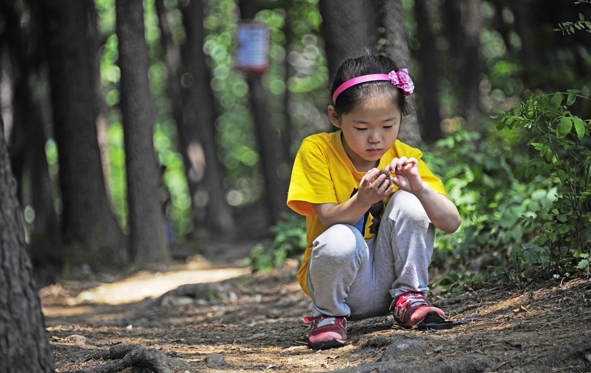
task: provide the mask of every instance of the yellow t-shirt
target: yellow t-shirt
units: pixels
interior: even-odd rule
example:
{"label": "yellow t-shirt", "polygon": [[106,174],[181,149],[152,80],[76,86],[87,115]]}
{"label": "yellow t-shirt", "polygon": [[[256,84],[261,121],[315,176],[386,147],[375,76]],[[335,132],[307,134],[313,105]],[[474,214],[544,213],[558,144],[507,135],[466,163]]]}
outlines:
{"label": "yellow t-shirt", "polygon": [[[361,180],[365,173],[357,171],[344,150],[340,130],[329,133],[321,133],[310,136],[304,139],[296,156],[293,168],[289,187],[287,203],[289,207],[299,214],[306,216],[307,245],[302,264],[297,274],[298,281],[303,290],[309,294],[306,282],[306,275],[313,242],[318,236],[326,230],[320,221],[313,208],[313,204],[333,203],[338,204],[344,203],[356,193]],[[416,158],[419,162],[418,169],[422,180],[431,186],[437,192],[445,195],[443,184],[429,169],[427,165],[421,160],[422,152],[397,140],[391,149],[384,154],[380,160],[378,168],[382,169],[396,157]],[[372,238],[377,231],[377,225],[389,197],[381,202],[373,205],[355,226],[362,232],[366,241]],[[374,226],[374,216],[376,221],[376,226]],[[394,192],[399,189],[395,186]]]}

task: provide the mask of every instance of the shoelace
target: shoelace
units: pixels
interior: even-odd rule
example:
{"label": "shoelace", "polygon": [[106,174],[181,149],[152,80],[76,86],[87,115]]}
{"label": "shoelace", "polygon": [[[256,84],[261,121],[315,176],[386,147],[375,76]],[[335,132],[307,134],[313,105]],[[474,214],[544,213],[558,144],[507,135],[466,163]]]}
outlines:
{"label": "shoelace", "polygon": [[336,318],[332,317],[326,317],[318,322],[317,327],[322,327],[328,325],[332,325],[336,323]]}
{"label": "shoelace", "polygon": [[413,307],[421,305],[430,305],[422,298],[412,298],[407,300],[411,307]]}

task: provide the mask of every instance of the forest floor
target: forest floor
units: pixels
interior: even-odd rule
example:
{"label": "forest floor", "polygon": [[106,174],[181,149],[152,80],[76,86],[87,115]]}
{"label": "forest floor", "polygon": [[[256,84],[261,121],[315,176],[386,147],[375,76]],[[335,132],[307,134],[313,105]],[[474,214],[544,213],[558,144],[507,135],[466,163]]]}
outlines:
{"label": "forest floor", "polygon": [[[445,310],[450,320],[460,320],[473,317],[480,317],[448,330],[407,330],[395,325],[391,315],[348,323],[348,344],[340,348],[316,351],[307,347],[307,326],[301,319],[310,314],[309,300],[300,289],[295,277],[297,263],[291,261],[281,268],[252,275],[244,260],[250,248],[245,245],[240,248],[222,248],[215,257],[193,257],[184,262],[163,268],[159,271],[141,271],[129,276],[86,274],[87,279],[62,281],[39,289],[57,372],[105,368],[114,361],[105,359],[105,351],[117,346],[140,345],[151,351],[158,351],[174,373],[195,372],[400,372],[591,372],[591,279],[559,279],[548,281],[533,281],[519,285],[492,285],[457,296],[433,296],[432,300]],[[143,372],[137,368],[126,368],[123,372]]]}

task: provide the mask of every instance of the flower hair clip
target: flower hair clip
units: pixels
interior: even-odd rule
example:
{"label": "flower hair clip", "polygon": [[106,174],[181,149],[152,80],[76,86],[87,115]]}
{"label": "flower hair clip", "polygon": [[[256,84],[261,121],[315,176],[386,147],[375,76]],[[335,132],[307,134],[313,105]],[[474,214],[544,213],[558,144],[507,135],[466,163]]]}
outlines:
{"label": "flower hair clip", "polygon": [[367,82],[376,81],[389,81],[394,85],[402,90],[405,96],[409,96],[414,90],[414,84],[406,68],[404,68],[397,71],[392,71],[387,74],[372,74],[359,76],[346,81],[337,88],[332,97],[334,105],[338,96],[344,91],[352,86]]}
{"label": "flower hair clip", "polygon": [[395,85],[403,91],[405,96],[408,96],[413,93],[414,89],[414,84],[406,68],[404,68],[397,71],[391,71],[388,75],[389,80]]}

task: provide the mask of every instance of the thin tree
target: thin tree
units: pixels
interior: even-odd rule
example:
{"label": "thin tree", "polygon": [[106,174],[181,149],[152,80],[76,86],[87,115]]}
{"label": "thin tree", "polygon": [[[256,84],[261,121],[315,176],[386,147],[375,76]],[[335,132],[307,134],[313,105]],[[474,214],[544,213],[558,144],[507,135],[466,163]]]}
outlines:
{"label": "thin tree", "polygon": [[[188,153],[196,146],[201,146],[205,159],[204,182],[208,196],[205,224],[214,232],[223,237],[231,239],[235,232],[235,224],[230,207],[226,199],[224,183],[224,168],[218,156],[219,152],[215,122],[218,116],[213,90],[211,88],[211,75],[203,48],[205,40],[205,31],[204,26],[205,10],[204,0],[192,0],[186,7],[182,8],[183,20],[187,38],[184,48],[183,59],[185,67],[192,77],[192,84],[187,88],[183,121],[180,125],[184,144],[183,152]],[[197,187],[193,185],[192,189],[195,194]],[[191,179],[192,184],[196,183]]]}
{"label": "thin tree", "polygon": [[457,91],[453,93],[459,98],[460,106],[457,111],[464,117],[466,129],[476,130],[478,126],[478,118],[480,103],[480,84],[482,65],[480,57],[480,33],[482,25],[482,17],[480,13],[481,5],[481,0],[467,0],[455,1],[447,0],[442,4],[444,29],[450,46],[448,55],[450,71],[450,80],[459,83],[453,85]]}
{"label": "thin tree", "polygon": [[290,169],[292,167],[295,155],[291,152],[293,137],[293,129],[291,117],[290,105],[292,98],[288,83],[293,72],[288,58],[293,38],[293,17],[290,13],[290,9],[294,6],[294,0],[286,0],[286,10],[283,31],[285,38],[284,44],[285,56],[283,63],[285,88],[283,98],[283,126],[281,134],[281,139],[284,159]]}
{"label": "thin tree", "polygon": [[152,107],[152,99],[149,85],[148,70],[148,53],[144,33],[143,2],[135,0],[116,0],[116,31],[118,39],[119,59],[118,63],[121,71],[120,89],[121,93],[120,107],[124,132],[124,140],[126,159],[126,173],[129,214],[130,255],[133,261],[140,264],[153,265],[169,261],[170,256],[166,242],[164,218],[159,199],[160,174],[153,142],[155,119]]}
{"label": "thin tree", "polygon": [[[249,88],[249,96],[254,124],[258,143],[261,166],[264,179],[265,201],[272,225],[280,219],[281,213],[287,210],[285,200],[287,193],[287,182],[279,177],[278,173],[279,161],[282,153],[280,149],[281,145],[272,122],[272,117],[267,93],[264,88],[261,75],[247,74],[246,78]],[[258,9],[254,0],[240,0],[239,4],[240,16],[242,21],[250,21],[254,20]]]}
{"label": "thin tree", "polygon": [[[410,52],[408,45],[408,35],[406,27],[404,10],[402,0],[381,0],[381,12],[382,17],[381,22],[384,29],[384,38],[386,39],[385,50],[386,55],[393,59],[400,68],[408,68],[412,78],[414,72]],[[400,140],[412,146],[419,146],[421,141],[420,127],[415,109],[408,115],[404,116],[401,126],[399,136]],[[415,108],[415,96],[414,94],[407,97],[410,107]]]}
{"label": "thin tree", "polygon": [[480,110],[480,87],[482,68],[482,61],[480,55],[480,36],[482,25],[481,4],[481,0],[462,0],[461,20],[461,24],[464,36],[463,45],[463,49],[465,57],[465,66],[460,72],[460,81],[464,88],[463,101],[466,124],[466,128],[473,130],[480,130],[479,116]]}
{"label": "thin tree", "polygon": [[[38,23],[32,21],[25,30],[20,21],[21,13],[17,11],[16,0],[0,2],[0,10],[4,15],[10,59],[13,93],[12,97],[13,121],[8,144],[13,173],[17,182],[17,195],[22,206],[26,202],[32,209],[34,217],[29,235],[30,258],[35,265],[40,267],[52,264],[60,267],[63,258],[59,241],[60,237],[58,219],[54,206],[53,193],[45,150],[45,144],[47,140],[41,102],[39,65],[40,55],[36,40]],[[37,19],[36,8],[28,9],[31,19]],[[28,187],[24,187],[26,180],[30,180]],[[53,244],[51,250],[45,246]]]}
{"label": "thin tree", "polygon": [[98,106],[98,38],[96,9],[93,0],[39,0],[34,3],[38,7],[43,27],[41,45],[45,46],[44,55],[48,68],[53,118],[53,130],[59,154],[59,179],[61,190],[62,211],[61,216],[63,236],[68,248],[67,259],[72,264],[87,263],[94,267],[105,265],[121,265],[128,261],[125,238],[110,208],[107,197],[97,136],[96,121],[99,113]]}
{"label": "thin tree", "polygon": [[443,69],[440,55],[437,45],[438,31],[434,28],[439,24],[436,20],[436,14],[437,10],[436,3],[430,0],[416,0],[414,9],[417,26],[417,36],[420,46],[417,52],[417,57],[419,68],[420,66],[417,82],[417,94],[420,104],[417,110],[422,129],[422,137],[425,142],[430,143],[434,142],[442,138],[441,122],[439,98],[439,87],[443,77]]}
{"label": "thin tree", "polygon": [[[0,134],[0,206],[0,232],[2,239],[0,243],[0,372],[12,373],[23,372],[55,372],[54,362],[44,324],[40,301],[33,278],[33,272],[31,264],[26,252],[26,246],[21,211],[16,195],[16,184],[10,168],[6,143],[2,134]],[[0,117],[0,127],[3,134],[3,125]]]}

